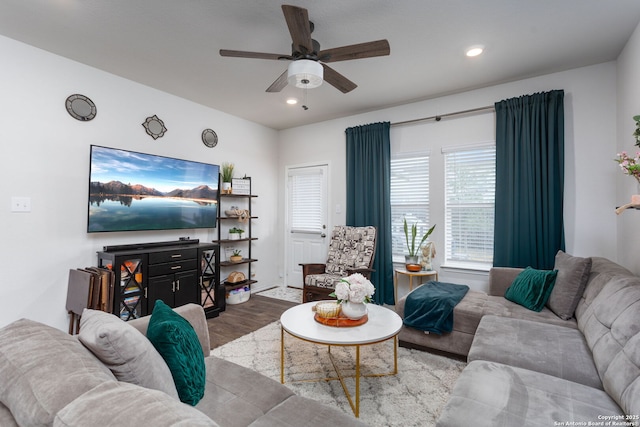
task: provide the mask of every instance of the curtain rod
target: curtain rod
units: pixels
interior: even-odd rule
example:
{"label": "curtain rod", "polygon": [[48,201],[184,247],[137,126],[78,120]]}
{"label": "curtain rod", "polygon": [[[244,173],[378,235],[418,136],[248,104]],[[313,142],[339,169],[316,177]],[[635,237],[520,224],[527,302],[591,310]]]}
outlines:
{"label": "curtain rod", "polygon": [[396,126],[410,124],[430,120],[440,121],[443,117],[448,117],[473,113],[478,113],[488,111],[494,112],[495,110],[494,106],[487,106],[466,110],[450,113],[428,117],[415,119],[393,123],[391,123],[391,126]]}

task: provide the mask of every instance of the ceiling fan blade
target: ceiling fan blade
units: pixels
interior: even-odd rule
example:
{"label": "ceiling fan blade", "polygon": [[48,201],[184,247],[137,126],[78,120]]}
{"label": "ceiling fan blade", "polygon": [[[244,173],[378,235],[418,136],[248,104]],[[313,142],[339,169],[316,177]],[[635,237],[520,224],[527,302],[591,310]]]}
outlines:
{"label": "ceiling fan blade", "polygon": [[254,52],[220,49],[220,55],[226,57],[250,58],[257,59],[280,60],[284,59],[289,60],[293,59],[290,55]]}
{"label": "ceiling fan blade", "polygon": [[387,39],[374,41],[329,49],[323,50],[318,53],[318,58],[324,62],[334,62],[348,60],[390,55],[390,46]]}
{"label": "ceiling fan blade", "polygon": [[357,87],[357,85],[333,69],[325,64],[322,64],[324,71],[324,75],[323,79],[325,81],[344,93],[348,93]]}
{"label": "ceiling fan blade", "polygon": [[307,9],[288,5],[282,5],[282,8],[293,43],[294,50],[303,53],[313,53],[313,45],[311,37],[311,29]]}
{"label": "ceiling fan blade", "polygon": [[286,70],[267,88],[266,92],[280,92],[288,83],[288,70]]}

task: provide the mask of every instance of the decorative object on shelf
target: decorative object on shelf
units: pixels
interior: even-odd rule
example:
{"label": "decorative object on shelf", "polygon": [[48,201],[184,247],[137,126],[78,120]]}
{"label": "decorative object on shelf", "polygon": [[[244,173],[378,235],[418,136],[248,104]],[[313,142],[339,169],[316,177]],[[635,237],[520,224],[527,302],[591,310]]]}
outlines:
{"label": "decorative object on shelf", "polygon": [[336,284],[335,291],[328,296],[337,297],[337,302],[341,305],[342,313],[347,317],[351,319],[360,319],[368,312],[365,303],[371,302],[371,297],[375,292],[375,288],[371,282],[360,273],[356,273],[342,279]]}
{"label": "decorative object on shelf", "polygon": [[225,210],[225,215],[230,218],[237,218],[241,222],[247,222],[250,217],[250,213],[248,209],[241,209],[236,206],[231,206],[230,210]]}
{"label": "decorative object on shelf", "polygon": [[231,194],[232,190],[232,186],[231,183],[233,178],[234,168],[234,163],[224,162],[222,165],[222,194]]}
{"label": "decorative object on shelf", "polygon": [[72,117],[80,121],[89,121],[96,117],[97,111],[96,107],[92,100],[85,96],[80,94],[72,94],[66,100],[65,105],[68,112]]}
{"label": "decorative object on shelf", "polygon": [[212,148],[216,146],[218,142],[218,137],[216,133],[216,132],[211,129],[206,129],[202,132],[202,136],[201,136],[203,144],[207,147]]}
{"label": "decorative object on shelf", "polygon": [[144,123],[141,123],[145,129],[147,134],[149,135],[155,140],[163,136],[167,129],[164,124],[164,122],[155,115],[147,117]]}
{"label": "decorative object on shelf", "polygon": [[245,175],[245,178],[232,179],[232,186],[234,194],[243,195],[250,195],[251,191],[251,183],[249,179]]}
{"label": "decorative object on shelf", "polygon": [[243,272],[238,271],[234,271],[230,273],[225,282],[226,285],[239,285],[244,283],[247,281],[246,277]]}
{"label": "decorative object on shelf", "polygon": [[226,293],[226,303],[232,305],[243,303],[250,299],[251,291],[249,286],[244,286],[244,287],[233,289]]}
{"label": "decorative object on shelf", "polygon": [[626,151],[621,151],[623,152],[617,154],[617,158],[615,159],[618,163],[624,174],[634,177],[640,184],[640,151],[636,153],[635,157],[630,157]]}
{"label": "decorative object on shelf", "polygon": [[[635,157],[630,156],[626,151],[617,154],[617,158],[613,159],[618,163],[624,174],[635,177],[637,184],[637,189],[636,194],[631,196],[631,202],[619,207],[615,210],[618,215],[628,208],[636,208],[640,207],[640,151],[635,152]],[[636,146],[640,147],[640,115],[633,116],[633,118],[636,123],[636,128],[632,135],[634,136]]]}
{"label": "decorative object on shelf", "polygon": [[423,270],[429,271],[433,270],[432,265],[432,259],[436,256],[436,251],[434,242],[428,241],[422,248],[422,256],[421,265]]}
{"label": "decorative object on shelf", "polygon": [[230,257],[230,261],[234,262],[238,262],[242,261],[243,258],[241,254],[241,250],[235,250],[231,256]]}
{"label": "decorative object on shelf", "polygon": [[239,240],[243,238],[244,230],[234,227],[228,231],[229,240]]}
{"label": "decorative object on shelf", "polygon": [[409,255],[405,255],[405,266],[408,271],[419,271],[422,269],[422,265],[418,261],[418,252],[423,244],[434,230],[436,225],[433,225],[422,237],[416,248],[417,226],[417,222],[412,225],[411,230],[411,243],[409,240],[409,229],[406,217],[403,220],[405,237],[408,251],[409,251]]}

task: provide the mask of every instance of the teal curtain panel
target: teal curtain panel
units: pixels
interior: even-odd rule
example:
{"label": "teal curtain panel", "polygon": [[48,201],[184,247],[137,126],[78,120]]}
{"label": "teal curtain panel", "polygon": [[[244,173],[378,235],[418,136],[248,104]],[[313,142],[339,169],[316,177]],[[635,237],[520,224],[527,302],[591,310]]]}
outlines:
{"label": "teal curtain panel", "polygon": [[376,289],[373,300],[377,304],[394,304],[391,227],[390,180],[390,122],[384,122],[360,126],[346,129],[347,190],[346,225],[353,226],[375,226],[377,230],[377,247],[373,267],[375,271],[372,275],[371,280]]}
{"label": "teal curtain panel", "polygon": [[556,252],[564,249],[563,201],[564,175],[564,90],[554,90],[549,92],[532,94],[496,102],[496,190],[495,203],[494,266],[517,267],[532,267],[538,269],[553,269]]}

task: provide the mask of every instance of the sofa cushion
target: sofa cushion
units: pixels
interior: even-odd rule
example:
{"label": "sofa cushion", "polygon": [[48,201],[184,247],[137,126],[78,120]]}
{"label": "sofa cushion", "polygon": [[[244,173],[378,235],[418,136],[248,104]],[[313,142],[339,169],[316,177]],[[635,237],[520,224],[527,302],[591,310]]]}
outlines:
{"label": "sofa cushion", "polygon": [[11,412],[5,405],[0,402],[0,426],[5,427],[19,427],[19,426],[16,421]]}
{"label": "sofa cushion", "polygon": [[169,368],[162,357],[147,338],[139,331],[116,316],[102,311],[85,309],[81,317],[80,328],[78,339],[83,344],[110,369],[118,380],[165,392],[172,397],[178,400],[178,394]]}
{"label": "sofa cushion", "polygon": [[568,320],[573,316],[579,301],[584,291],[590,273],[592,262],[591,258],[584,258],[572,256],[567,254],[562,251],[558,251],[555,258],[554,270],[558,271],[556,281],[546,305],[557,315],[564,320]]}
{"label": "sofa cushion", "polygon": [[147,331],[147,336],[154,346],[163,357],[171,372],[181,401],[195,406],[200,400],[204,394],[206,372],[203,352],[197,334],[189,322],[174,311],[161,300],[156,300]]}
{"label": "sofa cushion", "polygon": [[470,425],[478,427],[511,426],[551,426],[570,421],[577,425],[600,421],[602,416],[623,415],[623,411],[604,391],[541,373],[493,362],[475,360],[469,363],[456,382],[449,401],[443,410],[436,426],[441,427],[456,427]]}
{"label": "sofa cushion", "polygon": [[0,329],[0,401],[9,408],[18,424],[32,426],[50,426],[56,413],[74,399],[85,392],[104,382],[116,380],[113,374],[75,338],[57,329],[26,319],[20,319]]}
{"label": "sofa cushion", "polygon": [[581,332],[576,329],[533,321],[487,315],[481,320],[468,355],[468,361],[479,360],[491,361],[544,373],[593,387],[602,389],[602,384],[594,363],[591,352]]}
{"label": "sofa cushion", "polygon": [[543,270],[539,270],[528,267],[518,275],[505,293],[505,298],[511,301],[521,305],[531,310],[538,312],[542,310],[553,288],[557,273],[556,270],[549,271]]}
{"label": "sofa cushion", "polygon": [[634,276],[631,272],[620,265],[602,257],[592,257],[592,262],[591,271],[588,278],[586,288],[580,299],[575,313],[575,317],[580,325],[583,316],[589,312],[589,308],[595,299],[607,283],[615,276]]}
{"label": "sofa cushion", "polygon": [[311,399],[299,396],[291,396],[266,414],[250,424],[250,427],[296,427],[303,426],[326,427],[364,427],[364,424],[352,416],[346,414],[340,410]]}
{"label": "sofa cushion", "polygon": [[204,414],[196,409],[177,400],[160,391],[148,389],[128,383],[111,381],[101,384],[83,394],[65,407],[56,415],[53,423],[53,427],[120,426],[188,427],[214,427],[218,425]]}
{"label": "sofa cushion", "polygon": [[554,324],[574,328],[578,328],[575,319],[563,320],[545,306],[540,312],[535,312],[508,300],[503,297],[488,296],[485,304],[484,315],[494,315],[543,322],[549,324]]}
{"label": "sofa cushion", "polygon": [[211,356],[206,358],[207,382],[204,396],[196,407],[219,424],[231,427],[247,426],[290,397],[294,394],[290,389],[276,381],[253,370],[216,357]]}
{"label": "sofa cushion", "polygon": [[579,325],[592,352],[595,364],[601,378],[605,390],[622,408],[628,414],[640,414],[640,278],[632,276],[615,276],[604,286],[581,320]]}

